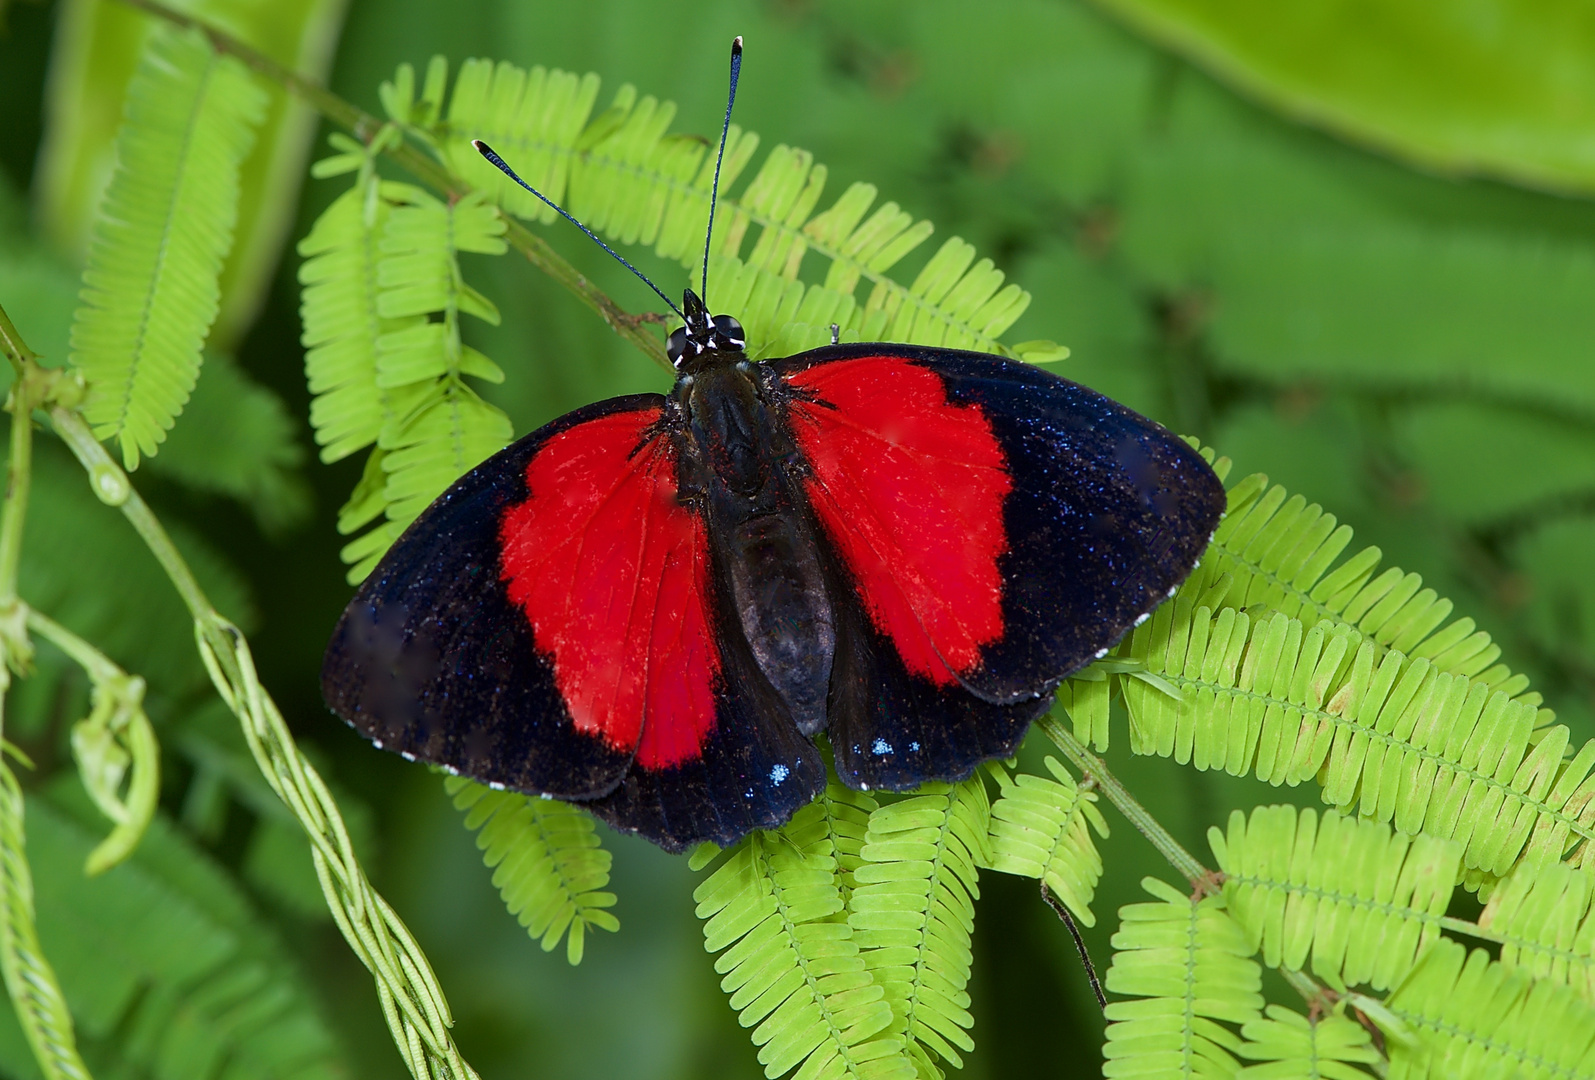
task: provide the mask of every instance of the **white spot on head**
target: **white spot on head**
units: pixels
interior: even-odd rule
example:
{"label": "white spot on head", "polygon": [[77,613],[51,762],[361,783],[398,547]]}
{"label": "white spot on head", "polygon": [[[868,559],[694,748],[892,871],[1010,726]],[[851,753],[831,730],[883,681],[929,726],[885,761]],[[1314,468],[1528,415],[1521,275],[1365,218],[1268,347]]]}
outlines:
{"label": "white spot on head", "polygon": [[891,745],[881,738],[877,738],[873,743],[871,747],[871,752],[877,755],[885,755],[893,752]]}
{"label": "white spot on head", "polygon": [[783,764],[776,764],[772,769],[770,773],[770,778],[773,783],[778,786],[785,780],[790,773],[788,767]]}
{"label": "white spot on head", "polygon": [[1150,616],[1150,612],[1144,613],[1137,617],[1134,622],[1134,626],[1138,627],[1144,623]]}

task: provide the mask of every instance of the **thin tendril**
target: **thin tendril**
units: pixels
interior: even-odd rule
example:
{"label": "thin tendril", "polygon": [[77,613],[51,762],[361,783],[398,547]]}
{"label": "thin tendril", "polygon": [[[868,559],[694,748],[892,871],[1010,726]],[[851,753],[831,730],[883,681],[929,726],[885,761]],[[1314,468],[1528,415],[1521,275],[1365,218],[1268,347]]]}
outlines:
{"label": "thin tendril", "polygon": [[730,88],[723,123],[712,187],[701,279],[701,294],[707,304],[707,271],[711,246],[713,221],[717,198],[718,186],[740,70],[742,51],[742,37],[738,36],[733,40],[730,67]]}
{"label": "thin tendril", "polygon": [[572,215],[526,182],[483,140],[472,140],[473,147],[489,162],[520,186],[532,194],[574,225],[652,289],[676,315],[686,322],[686,316],[649,278]]}

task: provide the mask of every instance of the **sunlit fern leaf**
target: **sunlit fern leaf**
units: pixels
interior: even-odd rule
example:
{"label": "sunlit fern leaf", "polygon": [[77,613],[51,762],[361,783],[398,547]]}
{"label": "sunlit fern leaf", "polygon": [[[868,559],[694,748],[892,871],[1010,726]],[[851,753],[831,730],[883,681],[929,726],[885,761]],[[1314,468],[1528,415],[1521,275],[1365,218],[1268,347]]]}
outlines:
{"label": "sunlit fern leaf", "polygon": [[1520,968],[1534,978],[1566,983],[1584,1000],[1595,1003],[1595,918],[1590,918],[1591,882],[1588,874],[1562,864],[1523,861],[1505,878],[1492,894],[1479,919],[1480,926],[1501,937],[1500,961],[1509,968]]}
{"label": "sunlit fern leaf", "polygon": [[721,953],[714,965],[743,1027],[750,1027],[767,1077],[777,1078],[796,1068],[799,1078],[854,1077],[911,1080],[914,1074],[901,1037],[891,1032],[893,1009],[866,966],[851,928],[842,917],[841,871],[833,838],[832,807],[846,796],[822,799],[802,809],[782,829],[752,834],[727,854],[722,864],[693,892],[708,951]]}
{"label": "sunlit fern leaf", "polygon": [[466,313],[496,324],[497,309],[464,281],[456,256],[463,251],[497,254],[505,251],[503,219],[477,194],[447,204],[410,185],[378,181],[357,152],[348,151],[321,170],[360,169],[355,187],[328,208],[299,249],[308,259],[301,272],[308,379],[313,393],[312,421],[324,460],[334,460],[376,442],[362,483],[339,516],[339,530],[349,534],[385,518],[342,549],[351,581],[362,580],[407,524],[455,479],[509,442],[513,430],[502,411],[482,400],[466,381],[466,376],[501,382],[503,373],[490,360],[461,341],[460,318]]}
{"label": "sunlit fern leaf", "polygon": [[1338,1012],[1310,1018],[1278,1005],[1270,1004],[1265,1009],[1266,1017],[1249,1021],[1241,1027],[1245,1041],[1237,1051],[1242,1058],[1267,1063],[1247,1066],[1237,1074],[1243,1080],[1364,1080],[1373,1074],[1355,1066],[1359,1064],[1376,1066],[1384,1059],[1374,1046],[1368,1029]]}
{"label": "sunlit fern leaf", "polygon": [[77,1049],[72,1016],[53,970],[40,945],[35,916],[33,876],[28,859],[25,824],[26,814],[23,794],[8,764],[0,759],[0,966],[10,1001],[37,1064],[46,1080],[86,1080],[89,1074]]}
{"label": "sunlit fern leaf", "polygon": [[301,294],[302,342],[306,348],[306,377],[312,396],[310,418],[323,462],[335,462],[374,443],[383,425],[387,395],[376,385],[377,341],[385,334],[420,323],[423,318],[385,319],[377,310],[378,245],[392,208],[382,197],[375,174],[362,176],[357,184],[329,205],[299,245]]}
{"label": "sunlit fern leaf", "polygon": [[1464,867],[1501,875],[1523,854],[1560,858],[1576,844],[1580,861],[1595,830],[1595,745],[1566,760],[1569,731],[1562,725],[1539,727],[1550,717],[1530,700],[1437,668],[1434,662],[1377,646],[1344,623],[1322,619],[1307,630],[1300,620],[1276,613],[1256,622],[1231,607],[1212,614],[1188,588],[1135,632],[1125,653],[1177,690],[1177,697],[1135,678],[1122,681],[1131,721],[1131,748],[1238,775],[1251,771],[1274,785],[1319,779],[1326,803],[1392,824],[1404,834],[1426,833],[1464,843]]}
{"label": "sunlit fern leaf", "polygon": [[239,165],[252,146],[267,100],[241,63],[214,52],[200,33],[156,29],[128,90],[126,114],[117,139],[117,163],[96,224],[71,337],[71,359],[91,385],[84,412],[99,438],[117,437],[128,469],[156,451],[192,392],[201,364],[201,346],[218,311],[220,271],[232,243],[239,195]]}
{"label": "sunlit fern leaf", "polygon": [[1068,715],[1073,724],[1075,737],[1085,744],[1091,746],[1100,754],[1109,748],[1110,730],[1109,725],[1112,684],[1110,679],[1099,670],[1088,668],[1061,684],[1058,690],[1056,707]]}
{"label": "sunlit fern leaf", "polygon": [[223,871],[158,815],[132,859],[100,877],[84,880],[81,860],[98,839],[101,826],[74,780],[55,788],[48,799],[30,798],[28,816],[40,913],[39,928],[77,1022],[80,1043],[105,1063],[101,1073],[174,1080],[213,1075],[229,1078],[272,1076],[333,1080],[350,1069],[313,993],[299,974],[290,953]]}
{"label": "sunlit fern leaf", "polygon": [[[1276,610],[1300,619],[1308,629],[1323,620],[1351,626],[1380,646],[1432,661],[1439,671],[1463,675],[1518,697],[1527,689],[1527,679],[1496,663],[1501,649],[1469,617],[1451,620],[1452,602],[1423,587],[1420,576],[1391,567],[1377,573],[1382,554],[1372,546],[1340,562],[1352,539],[1352,530],[1319,507],[1254,473],[1238,482],[1229,491],[1228,511],[1198,569],[1184,589],[1209,594],[1209,606]],[[1538,694],[1525,697],[1538,705]],[[1222,579],[1225,587],[1210,593]]]}
{"label": "sunlit fern leaf", "polygon": [[1430,942],[1436,939],[1457,877],[1460,845],[1426,836],[1406,837],[1376,823],[1286,805],[1254,808],[1249,820],[1238,810],[1232,812],[1226,833],[1212,827],[1208,836],[1224,878],[1224,894],[1231,917],[1243,927],[1268,966],[1304,970],[1311,952],[1311,973],[1338,989],[1364,983],[1382,991],[1396,984]]}
{"label": "sunlit fern leaf", "polygon": [[1390,1059],[1389,1080],[1471,1080],[1484,1077],[1547,1078],[1595,1077],[1595,1008],[1559,982],[1530,979],[1526,972],[1491,961],[1485,950],[1467,951],[1461,944],[1442,938],[1434,943],[1409,975],[1386,1000],[1382,1011],[1402,1026],[1399,1032],[1386,1031]]}
{"label": "sunlit fern leaf", "polygon": [[1103,871],[1102,859],[1090,835],[1093,829],[1104,839],[1110,834],[1107,823],[1097,808],[1095,791],[1083,791],[1062,764],[1049,755],[1044,764],[1055,779],[1020,773],[1009,779],[1005,769],[995,771],[1003,791],[991,808],[990,867],[994,870],[1038,879],[1088,927],[1096,923],[1089,906]]}
{"label": "sunlit fern leaf", "polygon": [[1127,905],[1120,909],[1120,927],[1111,940],[1115,953],[1104,983],[1109,991],[1137,1000],[1110,1002],[1104,1013],[1108,1020],[1104,1075],[1112,1077],[1232,1077],[1239,1068],[1234,1056],[1243,1043],[1238,1034],[1218,1021],[1241,1026],[1261,1017],[1261,973],[1245,931],[1225,912],[1223,897],[1209,896],[1196,902],[1165,883],[1148,877],[1142,885],[1158,902]]}
{"label": "sunlit fern leaf", "polygon": [[971,943],[979,866],[989,862],[990,805],[980,776],[957,784],[933,783],[921,786],[912,796],[884,805],[871,814],[847,916],[868,967],[887,994],[894,1016],[894,1031],[917,1042],[957,1067],[963,1065],[959,1052],[972,1050],[970,1000],[967,988],[972,960]]}
{"label": "sunlit fern leaf", "polygon": [[[595,230],[622,244],[644,244],[694,270],[700,265],[714,168],[713,146],[706,137],[669,133],[676,106],[622,85],[609,107],[590,118],[597,92],[597,78],[473,59],[462,65],[444,121],[435,120],[438,99],[413,97],[414,73],[404,67],[383,96],[391,117],[437,143],[447,161],[471,184],[519,215],[551,222],[554,212],[492,171],[469,144],[476,137],[491,143],[533,184]],[[729,132],[711,257],[738,258],[748,273],[788,282],[791,310],[826,308],[838,316],[800,317],[804,344],[816,344],[833,320],[849,340],[890,340],[996,352],[1009,351],[997,340],[1025,310],[1031,298],[959,238],[948,239],[908,287],[887,276],[892,267],[931,236],[932,228],[889,201],[870,212],[878,193],[873,185],[854,183],[829,207],[819,210],[828,171],[807,150],[775,146],[739,195],[732,190],[756,152],[758,137],[733,126]],[[715,310],[733,312],[748,325],[734,284],[715,273],[709,302]],[[783,354],[771,341],[784,324],[756,318],[748,340],[759,356]],[[808,254],[828,265],[821,284],[798,281]],[[1057,353],[1051,342],[1033,342],[1036,355]],[[824,288],[820,303],[805,305],[807,291]],[[441,79],[442,68],[435,60],[428,77]]]}
{"label": "sunlit fern leaf", "polygon": [[587,929],[619,930],[618,920],[606,909],[616,904],[615,894],[604,890],[609,882],[612,855],[602,847],[591,816],[576,805],[504,791],[496,791],[463,778],[452,777],[444,781],[457,809],[467,811],[465,826],[478,832],[477,845],[484,853],[484,862],[494,870],[493,881],[508,909],[547,952],[568,935],[567,958],[572,965],[580,963]]}

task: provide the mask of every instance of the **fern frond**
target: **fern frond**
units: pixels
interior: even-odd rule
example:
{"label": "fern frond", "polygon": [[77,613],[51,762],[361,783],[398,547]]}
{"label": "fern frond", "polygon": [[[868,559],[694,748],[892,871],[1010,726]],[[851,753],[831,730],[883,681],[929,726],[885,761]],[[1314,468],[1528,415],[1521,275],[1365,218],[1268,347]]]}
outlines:
{"label": "fern frond", "polygon": [[882,806],[871,814],[847,918],[874,978],[886,991],[894,1016],[893,1031],[913,1040],[959,1068],[963,1064],[959,1051],[972,1051],[969,981],[972,960],[971,943],[979,866],[989,862],[990,805],[980,776],[956,784],[932,783],[918,788],[913,796]]}
{"label": "fern frond", "polygon": [[71,359],[90,383],[84,411],[98,438],[117,437],[127,469],[136,468],[141,455],[153,456],[192,392],[201,365],[201,346],[218,312],[220,272],[231,245],[239,197],[239,166],[251,147],[266,104],[265,94],[239,62],[214,52],[200,33],[156,29],[128,91],[126,116],[117,140],[117,164],[95,228],[71,339]]}
{"label": "fern frond", "polygon": [[1109,747],[1110,731],[1109,725],[1112,684],[1108,676],[1094,666],[1088,668],[1067,680],[1059,687],[1055,707],[1062,710],[1072,721],[1076,738],[1084,744],[1092,747],[1099,753],[1106,752]]}
{"label": "fern frond", "polygon": [[1588,874],[1554,862],[1537,863],[1525,860],[1506,876],[1491,895],[1478,924],[1501,938],[1500,962],[1508,968],[1521,968],[1533,978],[1565,983],[1584,1000],[1595,1003],[1595,919],[1590,918],[1591,886]]}
{"label": "fern frond", "polygon": [[1241,1025],[1261,1018],[1261,969],[1252,958],[1254,950],[1244,930],[1225,912],[1223,897],[1209,896],[1195,902],[1165,883],[1149,877],[1141,884],[1158,902],[1127,905],[1120,909],[1121,926],[1112,939],[1115,954],[1105,980],[1108,990],[1140,1000],[1110,1002],[1105,1011],[1108,1021],[1104,1074],[1111,1077],[1232,1076],[1239,1068],[1234,1056],[1241,1048],[1241,1037],[1218,1021]]}
{"label": "fern frond", "polygon": [[615,894],[607,892],[612,856],[602,846],[589,813],[573,804],[491,789],[457,776],[443,782],[457,809],[467,812],[465,827],[478,832],[477,841],[487,866],[494,869],[493,881],[511,914],[550,952],[568,932],[567,957],[572,966],[581,962],[588,927],[618,931],[619,921],[607,909],[615,904]]}
{"label": "fern frond", "polygon": [[1534,981],[1523,971],[1492,962],[1482,949],[1469,953],[1461,944],[1443,938],[1435,942],[1400,986],[1385,1000],[1385,1011],[1405,1029],[1389,1040],[1390,1060],[1389,1080],[1471,1080],[1476,1077],[1508,1076],[1527,1078],[1595,1077],[1595,1009],[1565,985],[1550,981]]}
{"label": "fern frond", "polygon": [[[757,151],[757,136],[732,127],[721,177],[721,208],[711,258],[736,260],[739,271],[714,273],[714,310],[737,311],[759,356],[824,343],[832,321],[849,340],[890,340],[1014,354],[997,340],[1025,310],[1031,298],[958,237],[948,240],[907,287],[886,276],[893,266],[927,239],[934,229],[889,201],[870,212],[878,193],[872,184],[854,183],[832,205],[816,214],[828,174],[809,152],[782,145],[773,149],[739,196],[729,193]],[[612,241],[653,246],[658,254],[695,269],[700,262],[714,165],[710,143],[702,137],[668,133],[676,107],[623,85],[607,109],[590,118],[599,86],[596,77],[471,59],[462,66],[443,123],[431,98],[413,99],[414,74],[403,69],[384,98],[392,118],[434,141],[455,171],[516,215],[551,222],[553,211],[494,173],[469,146],[473,137],[490,141],[539,189]],[[775,344],[777,298],[792,312],[802,311],[803,330]],[[799,281],[806,254],[829,263],[822,283]],[[1058,351],[1049,341],[1026,344],[1038,354]],[[854,295],[863,281],[871,286],[862,302]],[[745,255],[743,249],[752,228],[759,234]]]}
{"label": "fern frond", "polygon": [[842,919],[841,870],[832,833],[830,810],[845,798],[838,795],[803,807],[781,830],[754,833],[731,851],[719,867],[693,892],[708,951],[721,953],[714,965],[743,1027],[750,1027],[767,1077],[776,1078],[795,1068],[801,1080],[840,1076],[913,1080],[912,1067],[903,1053],[903,1039],[890,1031],[894,1015],[884,989],[871,977],[849,924]]}
{"label": "fern frond", "polygon": [[1092,828],[1104,839],[1109,835],[1108,825],[1096,805],[1096,792],[1082,790],[1062,764],[1049,755],[1044,763],[1055,779],[1021,773],[1009,779],[1005,770],[996,771],[1003,792],[991,808],[990,869],[1039,879],[1088,927],[1096,924],[1089,906],[1103,871],[1102,858],[1091,838]]}
{"label": "fern frond", "polygon": [[1225,878],[1223,888],[1230,916],[1245,930],[1268,966],[1303,970],[1310,949],[1312,973],[1338,989],[1363,983],[1382,990],[1397,983],[1428,944],[1436,939],[1457,877],[1461,845],[1427,836],[1408,838],[1380,824],[1286,805],[1254,808],[1249,821],[1238,809],[1231,814],[1227,832],[1209,829],[1209,841]]}
{"label": "fern frond", "polygon": [[151,459],[150,468],[196,489],[226,495],[250,509],[264,528],[279,531],[303,521],[310,509],[310,492],[299,470],[305,456],[298,439],[297,425],[278,394],[250,378],[230,356],[209,354],[185,412],[185,422],[171,432],[160,456]]}
{"label": "fern frond", "polygon": [[0,969],[14,1012],[45,1080],[86,1080],[90,1076],[77,1050],[72,1016],[53,970],[40,945],[35,920],[33,879],[26,852],[24,797],[12,771],[0,759]]}
{"label": "fern frond", "polygon": [[112,1075],[201,1076],[292,1076],[309,1080],[333,1080],[348,1070],[340,1049],[285,946],[273,937],[227,876],[158,814],[133,858],[98,878],[84,880],[80,866],[96,840],[95,811],[70,784],[57,787],[48,799],[29,798],[28,810],[43,935],[78,1023],[80,1039],[117,1058]]}
{"label": "fern frond", "polygon": [[1355,1067],[1356,1063],[1374,1065],[1382,1061],[1382,1055],[1373,1047],[1369,1030],[1338,1012],[1314,1018],[1305,1017],[1279,1005],[1270,1004],[1265,1009],[1266,1017],[1249,1021],[1241,1027],[1245,1041],[1239,1048],[1240,1057],[1269,1064],[1245,1066],[1237,1075],[1243,1080],[1366,1080],[1373,1074]]}
{"label": "fern frond", "polygon": [[1254,473],[1229,490],[1228,509],[1199,568],[1183,588],[1198,593],[1209,592],[1208,607],[1275,610],[1299,619],[1308,630],[1322,621],[1350,626],[1379,646],[1430,661],[1439,672],[1462,675],[1517,697],[1527,688],[1527,680],[1496,663],[1502,650],[1469,617],[1449,621],[1454,604],[1423,585],[1420,576],[1391,567],[1376,575],[1383,553],[1372,546],[1335,565],[1352,541],[1352,530],[1319,507]]}
{"label": "fern frond", "polygon": [[322,174],[358,167],[357,185],[326,210],[299,249],[308,258],[301,271],[308,382],[315,396],[311,418],[324,460],[334,460],[376,442],[365,479],[339,517],[340,532],[353,533],[381,516],[386,519],[344,547],[351,582],[362,579],[412,519],[454,480],[507,443],[513,432],[505,414],[479,397],[464,378],[503,379],[497,365],[461,341],[460,317],[466,313],[496,324],[497,309],[464,281],[456,256],[463,251],[499,254],[506,250],[503,219],[477,194],[447,204],[410,185],[379,181],[366,165],[370,157],[345,148],[346,154],[323,165]]}
{"label": "fern frond", "polygon": [[380,197],[379,182],[374,174],[362,175],[356,185],[339,197],[322,213],[297,249],[305,261],[300,266],[302,342],[306,349],[306,378],[313,398],[309,415],[322,462],[333,463],[375,442],[386,413],[386,394],[376,385],[377,341],[385,334],[417,323],[419,319],[387,320],[377,312],[378,245],[392,207]]}
{"label": "fern frond", "polygon": [[1131,749],[1240,774],[1251,771],[1274,785],[1319,778],[1326,803],[1383,821],[1410,835],[1420,832],[1463,842],[1465,867],[1501,875],[1524,853],[1557,857],[1594,836],[1595,743],[1564,761],[1570,732],[1563,724],[1537,730],[1544,715],[1533,700],[1510,697],[1508,690],[1441,670],[1435,661],[1380,647],[1345,623],[1321,619],[1311,627],[1277,612],[1256,623],[1232,607],[1212,613],[1194,590],[1185,589],[1134,633],[1126,653],[1179,691],[1177,698],[1133,678],[1123,683],[1131,720]]}

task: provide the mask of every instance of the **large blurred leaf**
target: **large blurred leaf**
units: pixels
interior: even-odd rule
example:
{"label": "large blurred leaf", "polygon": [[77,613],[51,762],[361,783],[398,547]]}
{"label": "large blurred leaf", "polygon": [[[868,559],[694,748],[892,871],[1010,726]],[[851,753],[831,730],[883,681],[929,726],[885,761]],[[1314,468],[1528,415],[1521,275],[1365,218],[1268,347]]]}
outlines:
{"label": "large blurred leaf", "polygon": [[1490,175],[1533,186],[1583,193],[1595,191],[1595,12],[1578,0],[1495,0],[1450,4],[1416,0],[1294,0],[1284,3],[1242,0],[1096,0],[1132,26],[1278,111],[1444,173]]}
{"label": "large blurred leaf", "polygon": [[[114,164],[113,142],[122,114],[122,100],[152,24],[148,15],[108,0],[63,0],[58,9],[43,145],[33,194],[47,235],[78,259],[85,257],[94,213]],[[239,211],[234,244],[223,272],[221,309],[211,337],[211,346],[230,350],[255,317],[269,287],[289,227],[317,119],[312,110],[280,88],[271,87],[265,119],[252,152],[242,167]],[[246,4],[225,0],[175,0],[170,6],[213,23],[283,64],[319,81],[328,73],[347,0],[276,0],[268,4]]]}

